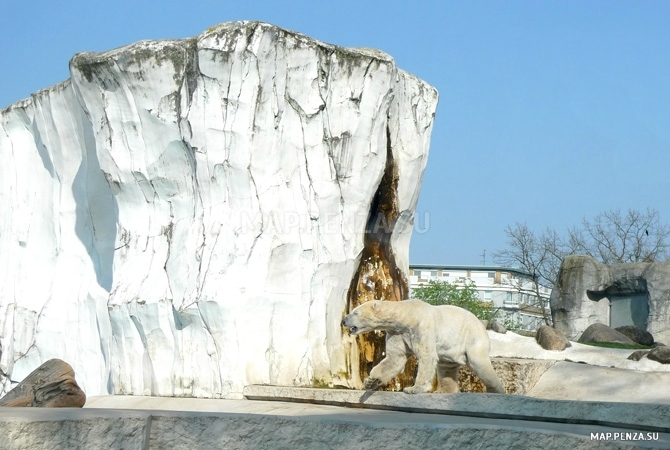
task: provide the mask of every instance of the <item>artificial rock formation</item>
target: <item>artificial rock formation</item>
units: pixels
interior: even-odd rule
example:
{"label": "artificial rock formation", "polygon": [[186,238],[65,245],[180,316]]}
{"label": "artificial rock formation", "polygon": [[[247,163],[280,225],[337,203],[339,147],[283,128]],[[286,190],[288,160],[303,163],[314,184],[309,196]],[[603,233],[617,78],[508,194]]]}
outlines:
{"label": "artificial rock formation", "polygon": [[556,285],[552,291],[550,303],[554,327],[572,339],[577,339],[590,324],[598,323],[610,324],[610,299],[620,295],[629,295],[646,296],[648,313],[642,318],[646,325],[646,331],[650,332],[657,341],[670,341],[670,262],[617,264],[609,265],[601,264],[589,256],[571,255],[564,259],[560,268]]}
{"label": "artificial rock formation", "polygon": [[[263,23],[238,22],[219,25],[192,39],[137,43],[104,53],[75,55],[70,64],[70,79],[0,111],[0,214],[5,219],[0,238],[0,370],[17,381],[49,357],[59,356],[71,362],[88,395],[108,393],[237,398],[247,384],[310,385],[317,381],[359,386],[359,367],[366,358],[339,325],[347,309],[366,299],[384,296],[399,300],[406,294],[409,240],[437,102],[436,89],[396,67],[392,58],[376,50],[339,48]],[[0,377],[5,392],[10,388],[9,377]]]}
{"label": "artificial rock formation", "polygon": [[[532,388],[546,371],[556,362],[552,360],[538,360],[506,358],[493,358],[491,360],[493,367],[501,382],[507,394],[526,395]],[[459,373],[459,388],[460,392],[474,392],[481,393],[487,391],[483,383],[470,367],[466,365],[460,368]]]}

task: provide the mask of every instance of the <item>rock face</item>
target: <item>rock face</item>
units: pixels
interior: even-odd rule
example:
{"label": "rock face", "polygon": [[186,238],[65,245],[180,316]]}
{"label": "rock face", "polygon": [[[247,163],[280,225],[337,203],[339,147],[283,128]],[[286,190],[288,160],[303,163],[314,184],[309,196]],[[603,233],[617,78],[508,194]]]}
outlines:
{"label": "rock face", "polygon": [[[77,54],[70,63],[70,79],[0,111],[0,215],[6,219],[0,234],[0,369],[17,381],[49,357],[71,361],[88,395],[108,393],[208,397],[239,397],[245,384],[308,385],[321,379],[355,387],[360,383],[360,367],[379,350],[374,343],[361,352],[341,328],[340,320],[359,301],[384,296],[400,300],[406,293],[409,240],[437,102],[436,89],[397,68],[392,58],[375,50],[338,48],[265,23],[239,22],[216,26],[193,39],[139,43],[101,54]],[[0,376],[5,392],[12,383]]]}
{"label": "rock face", "polygon": [[[540,378],[556,361],[550,360],[536,360],[504,358],[496,358],[491,360],[493,367],[501,381],[507,394],[525,395],[530,391]],[[459,390],[462,392],[486,392],[485,386],[475,373],[467,366],[467,365],[460,367],[459,374]]]}
{"label": "rock face", "polygon": [[57,359],[51,359],[32,372],[19,384],[0,400],[0,407],[83,407],[86,401],[86,395],[77,384],[72,367],[64,361]]}
{"label": "rock face", "polygon": [[627,336],[633,341],[638,344],[646,346],[652,346],[654,343],[654,339],[651,333],[634,326],[622,326],[615,328],[615,330]]}
{"label": "rock face", "polygon": [[566,348],[572,346],[568,339],[564,334],[552,327],[547,325],[543,325],[536,331],[536,341],[540,346],[546,350],[562,351]]}
{"label": "rock face", "polygon": [[[610,322],[616,310],[610,310],[610,303],[624,305],[623,312],[627,312],[633,322],[623,325],[635,325],[651,333],[657,341],[670,341],[670,261],[658,263],[640,263],[605,265],[587,256],[572,255],[565,258],[561,265],[556,286],[552,292],[550,303],[555,328],[563,332],[571,339],[575,339],[590,325],[597,322],[621,326]],[[625,299],[628,295],[629,300],[618,302],[617,299]],[[640,308],[634,306],[641,303]]]}
{"label": "rock face", "polygon": [[589,326],[582,334],[577,341],[583,343],[601,343],[610,342],[631,345],[636,343],[625,335],[603,324],[596,323]]}

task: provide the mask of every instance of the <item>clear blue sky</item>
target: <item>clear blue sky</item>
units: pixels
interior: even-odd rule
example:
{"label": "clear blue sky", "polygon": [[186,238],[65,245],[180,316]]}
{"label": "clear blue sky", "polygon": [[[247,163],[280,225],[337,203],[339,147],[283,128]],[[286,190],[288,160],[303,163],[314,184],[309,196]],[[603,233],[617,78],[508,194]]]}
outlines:
{"label": "clear blue sky", "polygon": [[411,263],[480,264],[484,248],[491,264],[490,253],[505,246],[504,226],[523,221],[539,231],[548,225],[560,231],[602,211],[613,208],[658,209],[664,222],[670,222],[670,1],[392,1],[285,1],[267,2],[247,0],[142,1],[38,1],[4,2],[0,9],[0,108],[69,77],[68,61],[76,52],[109,50],[142,39],[181,38],[195,35],[217,23],[235,20],[263,20],[336,45],[379,48],[393,56],[400,67],[433,84],[440,94],[429,160],[418,208],[419,228],[425,228],[424,214],[430,216],[428,231],[412,237]]}

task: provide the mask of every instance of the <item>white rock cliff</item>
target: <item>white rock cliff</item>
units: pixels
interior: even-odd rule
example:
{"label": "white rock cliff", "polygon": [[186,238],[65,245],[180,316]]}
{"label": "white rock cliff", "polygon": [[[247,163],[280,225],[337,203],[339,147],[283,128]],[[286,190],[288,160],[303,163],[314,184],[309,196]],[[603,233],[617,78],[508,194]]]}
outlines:
{"label": "white rock cliff", "polygon": [[[261,22],[238,22],[219,25],[192,39],[138,43],[104,53],[77,54],[70,63],[71,78],[0,111],[0,291],[0,380],[3,393],[47,359],[60,358],[73,365],[78,382],[89,396],[108,393],[169,396],[238,397],[247,384],[310,385],[319,381],[353,385],[360,381],[352,376],[352,339],[344,335],[340,324],[367,241],[379,239],[401,278],[407,275],[409,240],[437,102],[436,89],[397,68],[391,56],[372,50],[339,48]],[[372,276],[365,279],[372,291],[377,280]]]}

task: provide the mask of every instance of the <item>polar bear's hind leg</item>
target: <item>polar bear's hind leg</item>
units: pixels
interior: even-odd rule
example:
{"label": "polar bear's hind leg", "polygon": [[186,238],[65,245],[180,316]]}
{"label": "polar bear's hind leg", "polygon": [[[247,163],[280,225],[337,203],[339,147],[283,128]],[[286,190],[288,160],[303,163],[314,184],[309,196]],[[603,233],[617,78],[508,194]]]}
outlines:
{"label": "polar bear's hind leg", "polygon": [[460,365],[452,362],[439,362],[437,368],[437,375],[438,387],[437,392],[444,393],[456,393],[460,391],[458,383],[458,376]]}
{"label": "polar bear's hind leg", "polygon": [[488,392],[501,393],[505,393],[505,390],[494,369],[488,356],[488,351],[484,352],[479,351],[475,352],[467,352],[468,364],[469,366],[485,385]]}

